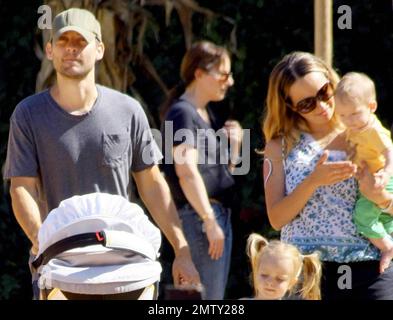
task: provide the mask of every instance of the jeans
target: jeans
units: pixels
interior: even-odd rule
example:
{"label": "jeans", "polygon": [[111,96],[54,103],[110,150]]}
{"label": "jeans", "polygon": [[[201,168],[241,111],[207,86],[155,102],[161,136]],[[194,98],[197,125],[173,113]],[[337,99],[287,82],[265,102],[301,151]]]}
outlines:
{"label": "jeans", "polygon": [[187,204],[178,210],[180,219],[181,219],[184,233],[189,245],[193,261],[197,270],[199,273],[204,290],[202,296],[204,300],[223,300],[226,286],[229,273],[232,244],[232,238],[231,215],[230,209],[224,207],[220,204],[213,203],[212,207],[214,211],[217,222],[222,229],[225,236],[223,255],[217,260],[212,260],[208,253],[209,243],[206,234],[203,229],[203,223],[199,216],[191,206]]}

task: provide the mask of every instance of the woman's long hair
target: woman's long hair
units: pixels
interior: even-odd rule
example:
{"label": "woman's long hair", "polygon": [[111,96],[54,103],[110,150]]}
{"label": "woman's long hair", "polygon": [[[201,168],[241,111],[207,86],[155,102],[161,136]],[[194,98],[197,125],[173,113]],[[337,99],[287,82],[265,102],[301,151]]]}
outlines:
{"label": "woman's long hair", "polygon": [[229,57],[229,53],[225,48],[208,41],[200,41],[193,44],[189,50],[185,54],[181,62],[180,75],[181,80],[175,87],[171,89],[167,98],[160,108],[160,117],[162,122],[175,99],[179,98],[188,86],[194,81],[195,75],[195,71],[198,69],[209,71],[220,65],[225,57]]}
{"label": "woman's long hair", "polygon": [[[339,80],[338,74],[322,60],[312,54],[305,52],[294,52],[285,56],[274,68],[270,74],[266,104],[263,117],[262,128],[266,142],[279,137],[284,137],[287,154],[299,139],[300,131],[310,132],[306,121],[301,115],[287,107],[287,100],[290,99],[289,94],[289,89],[297,79],[301,78],[311,72],[322,72],[331,83],[334,90]],[[335,115],[333,115],[332,124],[337,125],[338,121]]]}

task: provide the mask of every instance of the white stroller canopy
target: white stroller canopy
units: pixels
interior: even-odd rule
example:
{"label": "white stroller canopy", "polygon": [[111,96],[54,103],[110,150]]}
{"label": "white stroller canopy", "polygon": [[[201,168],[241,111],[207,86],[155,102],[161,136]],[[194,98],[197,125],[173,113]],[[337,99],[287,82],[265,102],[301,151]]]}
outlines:
{"label": "white stroller canopy", "polygon": [[[43,262],[40,272],[40,285],[49,288],[58,288],[65,291],[83,294],[113,294],[127,292],[142,289],[160,280],[161,266],[157,259],[161,242],[161,235],[159,229],[152,224],[139,206],[128,201],[120,196],[101,193],[93,193],[85,195],[72,197],[61,202],[58,208],[51,211],[39,230],[39,249],[37,261]],[[79,246],[81,238],[90,240],[87,245]],[[66,251],[56,252],[55,248],[62,248]],[[47,254],[53,252],[57,254]]]}

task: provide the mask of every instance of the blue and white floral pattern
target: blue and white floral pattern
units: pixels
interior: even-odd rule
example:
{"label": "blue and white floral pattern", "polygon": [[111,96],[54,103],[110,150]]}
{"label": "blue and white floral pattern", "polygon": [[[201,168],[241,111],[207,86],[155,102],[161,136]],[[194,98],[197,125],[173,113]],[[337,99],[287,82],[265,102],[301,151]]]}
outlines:
{"label": "blue and white floral pattern", "polygon": [[[333,185],[319,187],[308,201],[297,217],[284,227],[281,232],[281,239],[285,242],[295,244],[305,255],[314,251],[319,251],[323,261],[333,261],[341,263],[368,260],[374,260],[379,258],[379,252],[368,240],[357,233],[353,220],[353,213],[357,195],[357,187],[355,178],[351,178]],[[290,194],[313,170],[323,151],[322,147],[313,138],[310,134],[302,133],[299,142],[290,152],[284,162],[286,195]],[[337,150],[330,150],[328,161],[340,161],[346,159],[346,152]]]}

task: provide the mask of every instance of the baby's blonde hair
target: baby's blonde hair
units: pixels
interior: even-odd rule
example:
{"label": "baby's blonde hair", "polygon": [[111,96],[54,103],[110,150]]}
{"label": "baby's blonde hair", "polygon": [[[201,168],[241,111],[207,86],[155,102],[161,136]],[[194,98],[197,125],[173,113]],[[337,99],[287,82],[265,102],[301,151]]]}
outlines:
{"label": "baby's blonde hair", "polygon": [[292,259],[294,267],[294,273],[293,277],[296,278],[289,290],[290,294],[298,293],[295,292],[296,284],[300,282],[300,277],[297,277],[302,273],[302,284],[298,292],[303,299],[310,300],[321,300],[320,285],[322,270],[321,262],[317,253],[306,255],[302,255],[294,245],[284,243],[277,240],[269,241],[259,234],[253,233],[248,237],[246,251],[250,259],[252,270],[252,278],[256,297],[258,294],[257,290],[258,272],[262,256],[266,254],[270,254],[281,255]]}
{"label": "baby's blonde hair", "polygon": [[367,105],[371,102],[376,101],[376,91],[374,82],[369,78],[366,74],[357,72],[349,72],[342,77],[341,81],[338,83],[335,94],[335,98],[339,101],[346,103],[354,104],[359,105]]}

